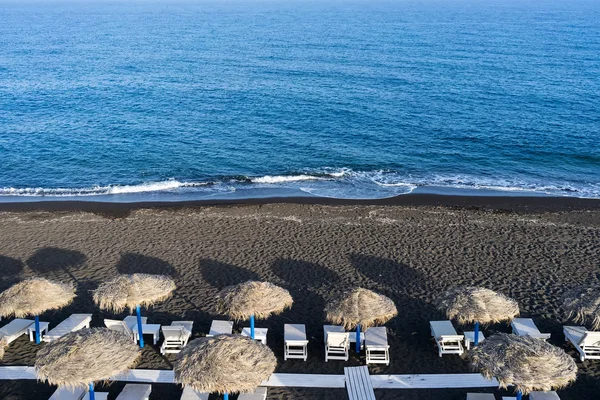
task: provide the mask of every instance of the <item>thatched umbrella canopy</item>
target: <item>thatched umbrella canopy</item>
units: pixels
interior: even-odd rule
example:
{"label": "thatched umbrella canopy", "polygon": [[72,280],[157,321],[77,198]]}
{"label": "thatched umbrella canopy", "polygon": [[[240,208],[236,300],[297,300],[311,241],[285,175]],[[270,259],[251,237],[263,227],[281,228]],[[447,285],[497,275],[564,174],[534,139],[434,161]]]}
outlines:
{"label": "thatched umbrella canopy", "polygon": [[239,392],[245,393],[253,391],[274,372],[277,363],[275,355],[268,347],[256,342],[250,338],[238,335],[219,335],[214,337],[199,338],[188,343],[178,355],[174,365],[175,380],[180,384],[189,386],[195,390],[201,392],[225,394]]}
{"label": "thatched umbrella canopy", "polygon": [[0,316],[5,317],[14,316],[17,318],[21,318],[32,315],[35,317],[36,339],[36,343],[40,343],[39,330],[39,315],[46,311],[61,308],[71,303],[75,296],[75,287],[71,284],[51,281],[43,278],[31,278],[18,283],[12,286],[0,294]]}
{"label": "thatched umbrella canopy", "polygon": [[138,330],[140,341],[140,348],[144,347],[141,318],[140,306],[149,306],[157,302],[164,300],[170,296],[176,287],[175,283],[170,277],[163,275],[142,274],[122,275],[108,282],[101,284],[93,293],[93,297],[94,301],[101,309],[108,310],[118,313],[125,309],[136,310],[138,322]]}
{"label": "thatched umbrella canopy", "polygon": [[563,297],[563,306],[569,314],[569,318],[574,318],[575,322],[582,323],[590,322],[592,330],[600,330],[600,286],[592,286],[590,287],[584,287],[576,288],[567,292]]}
{"label": "thatched umbrella canopy", "polygon": [[363,288],[359,288],[343,293],[327,305],[325,309],[326,319],[332,323],[342,325],[346,329],[357,329],[356,351],[360,352],[360,332],[361,328],[366,329],[372,326],[383,324],[397,315],[397,309],[392,300],[385,296]]}
{"label": "thatched umbrella canopy", "polygon": [[533,391],[548,391],[563,388],[576,380],[577,367],[572,357],[567,354],[561,349],[550,344],[545,341],[527,336],[520,336],[501,333],[492,336],[476,347],[468,355],[473,367],[489,379],[493,377],[498,380],[502,388],[513,385],[519,393],[527,394]]}
{"label": "thatched umbrella canopy", "polygon": [[122,333],[103,328],[90,328],[70,333],[56,340],[49,343],[38,351],[35,368],[39,380],[47,380],[49,384],[71,387],[78,387],[90,385],[90,393],[93,394],[93,382],[102,381],[123,372],[132,367],[140,355],[140,351],[130,338]]}
{"label": "thatched umbrella canopy", "polygon": [[516,301],[502,294],[485,288],[464,286],[451,289],[440,296],[437,302],[437,308],[446,314],[449,319],[455,319],[459,324],[475,323],[475,344],[478,344],[479,323],[487,324],[505,321],[510,321],[519,315],[519,307]]}
{"label": "thatched umbrella canopy", "polygon": [[287,290],[268,282],[248,281],[241,284],[227,287],[218,293],[217,312],[227,315],[236,320],[243,320],[250,319],[251,337],[254,338],[254,317],[264,319],[269,317],[274,314],[278,314],[291,307],[293,303],[293,299]]}
{"label": "thatched umbrella canopy", "polygon": [[174,281],[169,276],[161,275],[146,274],[138,273],[140,274],[122,275],[110,281],[101,284],[93,293],[93,297],[94,301],[101,309],[108,310],[118,313],[126,309],[133,310],[138,306],[149,306],[168,298],[176,288]]}

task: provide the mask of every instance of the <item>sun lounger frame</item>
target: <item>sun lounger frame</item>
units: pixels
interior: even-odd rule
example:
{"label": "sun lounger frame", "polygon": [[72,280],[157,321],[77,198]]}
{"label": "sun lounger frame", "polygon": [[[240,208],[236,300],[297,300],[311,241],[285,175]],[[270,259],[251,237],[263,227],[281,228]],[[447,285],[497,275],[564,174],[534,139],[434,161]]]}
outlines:
{"label": "sun lounger frame", "polygon": [[209,337],[215,336],[221,334],[232,334],[233,330],[233,321],[216,320],[212,320],[209,332],[206,336]]}
{"label": "sun lounger frame", "polygon": [[534,392],[530,392],[529,396],[530,400],[560,400],[560,398],[556,392],[554,391],[545,392],[537,391],[532,391]]}
{"label": "sun lounger frame", "polygon": [[550,339],[551,335],[550,333],[541,333],[531,318],[516,318],[511,321],[511,326],[514,334],[518,336],[528,336],[540,339],[546,340]]}
{"label": "sun lounger frame", "polygon": [[208,400],[210,394],[206,393],[201,393],[197,392],[188,386],[185,386],[181,397],[180,400]]}
{"label": "sun lounger frame", "polygon": [[467,393],[467,399],[465,400],[495,400],[495,398],[494,394],[488,393]]}
{"label": "sun lounger frame", "polygon": [[64,386],[62,387],[58,387],[51,396],[48,400],[82,400],[87,392],[86,389],[80,387],[76,388],[69,388]]}
{"label": "sun lounger frame", "polygon": [[4,337],[7,343],[10,344],[21,336],[26,334],[27,330],[30,326],[34,324],[33,320],[17,318],[12,320],[1,328],[0,329],[0,337]]}
{"label": "sun lounger frame", "polygon": [[389,354],[389,346],[387,338],[387,329],[384,327],[370,327],[365,333],[366,364],[384,364],[389,365],[390,361]]}
{"label": "sun lounger frame", "polygon": [[68,318],[64,320],[55,327],[46,333],[43,338],[43,341],[50,342],[59,338],[69,333],[80,330],[84,328],[89,328],[91,322],[92,314],[72,314]]}
{"label": "sun lounger frame", "polygon": [[[563,332],[567,341],[573,345],[580,355],[580,359],[582,362],[588,359],[600,359],[600,332],[596,331],[589,331],[583,326],[563,326]],[[573,329],[582,335],[580,338],[573,335]]]}
{"label": "sun lounger frame", "polygon": [[[193,321],[173,321],[170,326],[162,326],[161,329],[163,333],[164,339],[160,349],[161,354],[172,353],[179,353],[188,342],[192,334],[193,325]],[[176,337],[175,337],[174,333],[178,333],[180,334]]]}
{"label": "sun lounger frame", "polygon": [[307,360],[307,353],[308,341],[306,338],[306,328],[304,324],[284,324],[284,360],[293,359],[300,359]]}
{"label": "sun lounger frame", "polygon": [[350,344],[349,335],[341,326],[329,325],[324,325],[325,355],[325,361],[334,360],[339,360],[348,361]]}
{"label": "sun lounger frame", "polygon": [[254,392],[241,394],[238,396],[238,400],[265,400],[267,396],[267,388],[265,387],[257,387]]}
{"label": "sun lounger frame", "polygon": [[152,388],[151,384],[126,384],[121,393],[117,396],[116,400],[148,400],[150,396]]}
{"label": "sun lounger frame", "polygon": [[463,343],[464,339],[464,335],[458,335],[450,320],[446,320],[444,321],[430,321],[431,336],[432,334],[438,348],[439,357],[441,357],[445,354],[453,354],[462,355],[464,351]]}

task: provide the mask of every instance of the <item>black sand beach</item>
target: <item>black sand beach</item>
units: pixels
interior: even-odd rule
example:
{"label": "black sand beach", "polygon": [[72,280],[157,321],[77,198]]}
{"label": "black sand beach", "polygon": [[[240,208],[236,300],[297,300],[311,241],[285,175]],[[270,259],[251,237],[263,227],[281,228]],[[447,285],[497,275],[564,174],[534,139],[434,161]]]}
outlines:
{"label": "black sand beach", "polygon": [[[438,293],[455,285],[481,285],[509,295],[519,302],[522,316],[533,318],[541,331],[552,332],[552,343],[576,355],[565,343],[561,327],[567,321],[560,307],[560,297],[567,288],[600,280],[600,201],[569,198],[458,197],[414,195],[368,202],[306,199],[254,200],[242,205],[194,203],[178,204],[123,204],[52,202],[1,204],[0,211],[0,291],[21,279],[35,275],[76,283],[79,295],[71,306],[40,316],[54,325],[74,312],[93,312],[92,326],[102,326],[102,318],[125,317],[102,312],[92,303],[89,291],[118,273],[144,272],[173,275],[178,287],[174,297],[143,312],[154,323],[167,324],[176,319],[194,320],[194,338],[206,334],[214,315],[215,295],[223,287],[252,279],[266,280],[287,288],[295,299],[294,307],[280,315],[256,323],[269,329],[269,344],[280,361],[276,372],[343,374],[343,366],[363,364],[364,359],[353,356],[349,362],[323,362],[323,308],[333,292],[355,286],[370,288],[394,299],[400,314],[387,324],[391,349],[391,365],[371,367],[371,374],[470,373],[468,363],[455,355],[439,358],[429,332],[428,320],[444,318],[432,305]],[[559,393],[563,400],[600,398],[600,362],[578,362],[579,372],[577,383]],[[308,361],[283,361],[283,323],[305,323],[310,341]],[[376,390],[377,399],[464,399],[467,389],[462,390]],[[48,398],[54,388],[40,383],[1,381],[0,399]],[[270,389],[269,399],[324,399],[345,398],[345,390],[297,389]],[[23,337],[10,345],[1,365],[33,365],[37,347]],[[138,368],[167,369],[175,357],[161,357],[157,347],[146,346]],[[177,399],[181,391],[173,385],[154,385],[152,399]],[[511,331],[507,325],[495,325],[487,328],[486,334]],[[111,393],[116,394],[123,384],[110,385]]]}

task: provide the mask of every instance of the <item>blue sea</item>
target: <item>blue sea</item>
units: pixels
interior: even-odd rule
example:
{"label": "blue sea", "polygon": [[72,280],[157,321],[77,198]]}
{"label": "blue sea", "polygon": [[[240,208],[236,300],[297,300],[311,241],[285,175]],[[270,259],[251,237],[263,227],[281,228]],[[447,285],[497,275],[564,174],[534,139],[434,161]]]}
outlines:
{"label": "blue sea", "polygon": [[302,195],[341,198],[381,198],[410,193],[530,195],[600,198],[600,1],[405,0],[391,1],[142,1],[64,1],[0,0],[0,201],[79,199],[110,201],[217,199]]}

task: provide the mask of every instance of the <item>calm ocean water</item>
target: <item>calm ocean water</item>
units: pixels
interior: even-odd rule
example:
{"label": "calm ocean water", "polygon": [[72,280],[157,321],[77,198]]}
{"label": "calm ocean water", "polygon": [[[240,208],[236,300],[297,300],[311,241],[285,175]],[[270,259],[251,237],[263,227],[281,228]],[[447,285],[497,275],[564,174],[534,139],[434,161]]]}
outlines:
{"label": "calm ocean water", "polygon": [[0,4],[0,197],[4,201],[40,199],[52,196],[115,200],[252,197],[302,194],[346,198],[374,198],[414,192],[476,193],[533,194],[600,198],[600,1],[413,1],[336,3],[267,1],[199,2],[62,3],[3,0]]}

